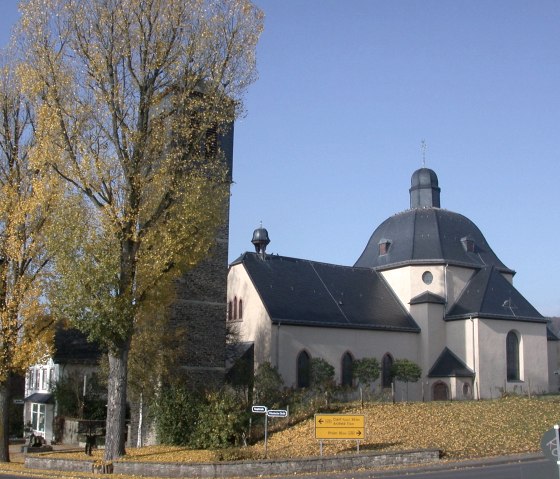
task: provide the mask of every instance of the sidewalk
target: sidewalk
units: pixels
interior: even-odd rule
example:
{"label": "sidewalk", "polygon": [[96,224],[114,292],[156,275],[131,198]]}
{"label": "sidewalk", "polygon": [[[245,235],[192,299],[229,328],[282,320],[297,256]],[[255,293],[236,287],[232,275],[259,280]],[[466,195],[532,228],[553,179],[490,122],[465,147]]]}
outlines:
{"label": "sidewalk", "polygon": [[[15,463],[24,464],[24,455],[21,451],[22,446],[26,443],[19,443],[17,444],[10,444],[9,448],[10,458],[10,462]],[[54,451],[79,450],[84,450],[76,445],[53,445],[52,447]]]}

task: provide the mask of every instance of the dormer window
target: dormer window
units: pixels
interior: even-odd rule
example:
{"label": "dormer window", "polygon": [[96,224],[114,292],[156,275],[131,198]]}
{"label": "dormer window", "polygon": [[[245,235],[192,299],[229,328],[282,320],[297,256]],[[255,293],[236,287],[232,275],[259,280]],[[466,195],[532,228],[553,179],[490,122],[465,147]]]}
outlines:
{"label": "dormer window", "polygon": [[475,253],[476,251],[476,244],[473,238],[469,236],[468,236],[461,238],[461,242],[464,249],[467,252]]}
{"label": "dormer window", "polygon": [[379,256],[388,254],[391,246],[391,241],[387,239],[382,239],[378,244],[379,252]]}

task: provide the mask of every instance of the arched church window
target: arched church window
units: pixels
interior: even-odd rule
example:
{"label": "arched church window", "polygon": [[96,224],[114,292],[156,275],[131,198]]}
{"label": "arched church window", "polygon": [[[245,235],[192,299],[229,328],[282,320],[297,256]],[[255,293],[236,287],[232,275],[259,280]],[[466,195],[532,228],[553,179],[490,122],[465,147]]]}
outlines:
{"label": "arched church window", "polygon": [[232,316],[233,312],[233,308],[232,301],[229,301],[227,307],[227,320],[230,321],[234,318]]}
{"label": "arched church window", "polygon": [[342,356],[341,371],[341,385],[351,387],[353,384],[353,358],[351,353],[347,352]]}
{"label": "arched church window", "polygon": [[239,299],[238,306],[238,319],[243,319],[243,300],[241,299]]}
{"label": "arched church window", "polygon": [[520,372],[519,349],[519,337],[515,331],[511,331],[507,334],[506,341],[506,352],[507,374],[507,381],[516,381],[520,380]]}
{"label": "arched church window", "polygon": [[234,320],[238,319],[238,310],[237,308],[238,304],[237,297],[234,297],[233,304],[233,318]]}
{"label": "arched church window", "polygon": [[392,376],[391,371],[393,364],[393,358],[390,353],[386,353],[382,359],[382,384],[383,388],[390,388],[393,380]]}
{"label": "arched church window", "polygon": [[305,351],[301,351],[298,355],[297,360],[297,386],[300,388],[306,388],[310,386],[310,379],[311,373],[310,368],[311,358],[309,354]]}

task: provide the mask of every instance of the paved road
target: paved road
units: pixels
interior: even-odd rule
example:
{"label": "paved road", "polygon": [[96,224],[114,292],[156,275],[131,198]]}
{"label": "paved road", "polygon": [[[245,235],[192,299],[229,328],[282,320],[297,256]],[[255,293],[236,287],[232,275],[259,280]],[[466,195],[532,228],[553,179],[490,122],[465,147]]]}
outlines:
{"label": "paved road", "polygon": [[384,478],[391,479],[501,479],[559,479],[558,468],[556,464],[546,459],[540,459],[538,460],[520,463],[506,464],[496,464],[472,467],[434,470],[409,472],[374,473],[368,474],[350,476],[356,479],[380,479]]}

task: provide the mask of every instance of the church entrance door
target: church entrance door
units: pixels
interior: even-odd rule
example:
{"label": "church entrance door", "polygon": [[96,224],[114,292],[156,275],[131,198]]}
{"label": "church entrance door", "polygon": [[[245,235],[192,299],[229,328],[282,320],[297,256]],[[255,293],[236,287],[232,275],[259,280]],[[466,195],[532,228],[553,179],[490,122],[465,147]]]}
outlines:
{"label": "church entrance door", "polygon": [[432,396],[434,401],[441,401],[448,400],[449,398],[449,390],[447,384],[446,384],[442,382],[439,382],[433,385],[433,392]]}

